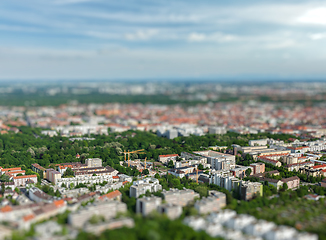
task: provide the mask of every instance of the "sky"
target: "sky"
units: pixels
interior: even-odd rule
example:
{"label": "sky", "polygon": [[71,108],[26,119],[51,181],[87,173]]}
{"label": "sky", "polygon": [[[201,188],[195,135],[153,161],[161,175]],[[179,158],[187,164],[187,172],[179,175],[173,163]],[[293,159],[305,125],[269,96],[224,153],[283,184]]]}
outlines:
{"label": "sky", "polygon": [[250,0],[229,1],[206,0],[96,0],[0,0],[0,80],[17,79],[21,80],[36,79],[46,80],[57,79],[105,79],[109,80],[132,79],[151,79],[155,80],[170,79],[272,79],[326,79],[326,1]]}

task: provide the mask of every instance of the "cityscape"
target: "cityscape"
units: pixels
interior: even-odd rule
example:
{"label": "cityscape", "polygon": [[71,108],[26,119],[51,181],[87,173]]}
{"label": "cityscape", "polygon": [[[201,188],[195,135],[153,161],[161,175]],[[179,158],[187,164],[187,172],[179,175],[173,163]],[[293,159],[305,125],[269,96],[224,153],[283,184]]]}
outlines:
{"label": "cityscape", "polygon": [[321,0],[282,1],[236,0],[223,1],[147,0],[52,0],[0,1],[0,240],[326,240],[326,31],[326,2]]}
{"label": "cityscape", "polygon": [[[162,92],[154,90],[149,96],[170,97],[185,91],[189,101],[154,103],[143,102],[142,98],[132,103],[114,102],[115,96],[141,96],[143,92],[132,93],[135,86],[125,85],[126,92],[114,94],[106,92],[103,98],[112,98],[113,102],[101,103],[86,102],[82,103],[75,99],[69,86],[62,97],[70,96],[66,103],[52,105],[27,104],[21,100],[24,96],[14,95],[19,89],[15,84],[2,87],[15,103],[21,101],[21,105],[4,105],[0,107],[1,189],[0,201],[1,238],[74,239],[121,235],[126,238],[131,235],[137,239],[142,237],[137,231],[143,228],[148,238],[147,220],[170,224],[168,228],[180,223],[179,230],[164,230],[188,238],[186,229],[192,229],[192,237],[228,239],[323,239],[326,213],[322,210],[325,204],[326,170],[326,119],[323,101],[311,100],[309,88],[301,88],[301,99],[281,100],[260,100],[261,91],[255,92],[257,86],[251,83],[251,99],[216,101],[204,96],[211,96],[211,86],[220,84],[212,83],[205,84],[188,83],[186,89],[179,90],[176,83],[151,84],[157,90],[163,85],[172,86],[174,93],[168,94],[168,88]],[[53,89],[64,89],[65,83],[49,86],[21,88],[35,90],[24,94],[36,94],[35,99],[42,96],[44,103],[53,96]],[[75,95],[86,97],[95,95],[91,87],[85,87],[83,92]],[[236,92],[248,83],[243,83],[236,87],[224,83],[220,88],[232,89]],[[263,89],[269,87],[271,92],[276,91],[279,85],[265,83]],[[197,96],[199,92],[205,92],[201,101],[190,96]],[[294,92],[291,86],[283,91],[288,96]],[[322,96],[323,83],[316,83]],[[37,91],[45,92],[44,96]]]}

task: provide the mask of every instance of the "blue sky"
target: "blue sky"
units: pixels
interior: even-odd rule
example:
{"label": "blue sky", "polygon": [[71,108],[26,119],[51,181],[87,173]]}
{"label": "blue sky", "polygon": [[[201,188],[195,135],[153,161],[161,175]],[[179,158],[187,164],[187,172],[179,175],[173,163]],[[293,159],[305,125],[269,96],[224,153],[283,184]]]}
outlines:
{"label": "blue sky", "polygon": [[326,75],[326,1],[231,1],[206,0],[201,1],[161,0],[121,0],[117,1],[105,0],[11,0],[0,2],[0,79],[155,79],[209,79],[238,78],[248,79],[252,78],[273,79],[323,79]]}

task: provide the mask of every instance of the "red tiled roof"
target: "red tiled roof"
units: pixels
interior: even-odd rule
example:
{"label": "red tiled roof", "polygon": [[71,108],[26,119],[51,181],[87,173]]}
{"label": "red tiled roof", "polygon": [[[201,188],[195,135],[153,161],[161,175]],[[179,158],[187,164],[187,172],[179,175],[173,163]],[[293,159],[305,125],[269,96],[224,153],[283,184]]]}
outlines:
{"label": "red tiled roof", "polygon": [[119,176],[114,176],[111,178],[115,179],[119,179]]}
{"label": "red tiled roof", "polygon": [[159,155],[159,157],[169,157],[180,156],[177,154],[170,154],[166,155]]}
{"label": "red tiled roof", "polygon": [[324,164],[322,165],[318,165],[311,167],[314,169],[322,168],[326,168],[326,165]]}
{"label": "red tiled roof", "polygon": [[303,147],[287,147],[287,149],[297,150],[305,148],[310,148],[306,146],[301,146]]}
{"label": "red tiled roof", "polygon": [[124,185],[128,183],[128,181],[124,181],[122,184]]}
{"label": "red tiled roof", "polygon": [[64,204],[64,200],[60,199],[62,200],[58,200],[53,202],[56,207],[58,208],[63,206]]}
{"label": "red tiled roof", "polygon": [[35,216],[32,214],[30,214],[25,216],[24,215],[23,220],[26,222],[33,219]]}
{"label": "red tiled roof", "polygon": [[289,167],[299,165],[313,164],[313,162],[309,161],[310,162],[295,163],[286,165],[286,167]]}
{"label": "red tiled roof", "polygon": [[8,205],[4,206],[4,207],[0,209],[0,212],[8,212],[12,211],[12,207]]}
{"label": "red tiled roof", "polygon": [[8,171],[21,170],[21,168],[19,167],[15,167],[17,168],[7,168],[0,170],[3,171]]}
{"label": "red tiled roof", "polygon": [[118,190],[116,190],[100,197],[99,199],[103,200],[103,199],[107,198],[108,199],[113,199],[117,197],[122,195],[120,191]]}
{"label": "red tiled roof", "polygon": [[271,162],[276,163],[279,161],[271,159],[270,159],[264,156],[258,156],[257,158],[265,160]]}

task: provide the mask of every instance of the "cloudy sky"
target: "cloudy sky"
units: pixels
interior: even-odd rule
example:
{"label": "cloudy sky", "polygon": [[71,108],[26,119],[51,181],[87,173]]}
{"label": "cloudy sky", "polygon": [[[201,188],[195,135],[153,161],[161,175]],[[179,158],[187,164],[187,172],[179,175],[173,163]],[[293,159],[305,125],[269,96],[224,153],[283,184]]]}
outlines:
{"label": "cloudy sky", "polygon": [[0,79],[226,79],[230,78],[251,79],[326,79],[326,1],[293,1],[249,0],[229,1],[205,0],[118,0],[7,0],[0,2]]}

